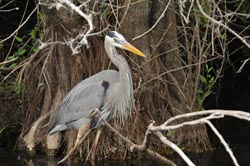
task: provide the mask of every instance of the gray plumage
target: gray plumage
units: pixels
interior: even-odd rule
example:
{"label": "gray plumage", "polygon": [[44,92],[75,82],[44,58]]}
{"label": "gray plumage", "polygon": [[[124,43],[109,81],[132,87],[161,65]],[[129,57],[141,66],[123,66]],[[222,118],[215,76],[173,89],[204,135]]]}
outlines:
{"label": "gray plumage", "polygon": [[[119,72],[115,70],[105,70],[90,77],[82,81],[78,84],[66,95],[57,108],[54,117],[50,125],[48,133],[52,134],[58,131],[61,131],[73,128],[77,130],[81,127],[86,125],[90,125],[91,129],[100,127],[103,123],[102,118],[106,120],[107,122],[113,118],[119,123],[124,124],[127,119],[131,116],[131,111],[133,103],[133,91],[132,80],[130,70],[128,65],[125,59],[117,53],[115,47],[117,47],[128,50],[140,56],[144,56],[144,54],[142,53],[127,42],[122,35],[114,31],[108,33],[105,38],[105,49],[108,55],[111,60],[118,68]],[[97,107],[99,109],[102,117],[101,119],[97,115],[91,116]]]}

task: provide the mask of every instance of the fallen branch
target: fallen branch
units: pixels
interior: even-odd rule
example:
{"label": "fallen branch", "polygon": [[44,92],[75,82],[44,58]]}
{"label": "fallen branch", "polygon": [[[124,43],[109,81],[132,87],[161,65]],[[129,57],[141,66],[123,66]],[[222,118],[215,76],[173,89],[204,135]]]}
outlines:
{"label": "fallen branch", "polygon": [[[175,165],[173,162],[160,155],[156,152],[151,151],[148,147],[149,147],[151,133],[157,136],[161,141],[163,143],[170,147],[172,149],[179,154],[182,159],[190,166],[194,166],[195,165],[185,154],[177,145],[167,139],[161,132],[162,131],[166,131],[179,129],[188,126],[192,126],[196,125],[207,124],[212,130],[219,139],[220,141],[223,145],[228,153],[234,164],[234,165],[239,166],[238,162],[232,151],[227,143],[219,132],[214,126],[211,122],[211,120],[224,118],[225,116],[229,116],[244,120],[250,121],[250,113],[244,112],[245,111],[225,110],[208,110],[206,111],[201,111],[183,114],[171,118],[162,124],[158,126],[154,126],[155,122],[153,122],[149,125],[147,130],[145,134],[144,140],[142,144],[136,144],[126,138],[117,131],[108,123],[103,119],[105,125],[118,135],[121,138],[125,141],[130,144],[131,148],[130,146],[131,151],[132,151],[136,150],[140,152],[144,151],[155,159],[162,161],[167,164],[167,163],[171,165]],[[185,118],[194,118],[196,117],[197,119],[189,121],[185,121],[178,124],[173,125],[169,125],[176,121]],[[154,156],[153,154],[158,154]]]}
{"label": "fallen branch", "polygon": [[195,165],[185,154],[177,145],[170,141],[159,131],[158,131],[153,134],[157,135],[162,142],[170,147],[178,153],[189,166],[195,166]]}
{"label": "fallen branch", "polygon": [[240,166],[239,165],[234,155],[233,154],[233,153],[229,146],[226,142],[223,137],[215,127],[210,121],[206,120],[206,124],[210,125],[209,126],[219,139],[224,146],[226,150],[229,154],[231,158],[236,166]]}
{"label": "fallen branch", "polygon": [[[152,131],[149,133],[152,133],[158,136],[163,143],[169,146],[180,155],[185,162],[189,165],[194,165],[189,160],[184,153],[179,150],[181,149],[172,144],[168,141],[166,137],[159,133],[161,131],[165,131],[174,130],[188,126],[192,126],[202,124],[208,124],[208,125],[219,139],[220,141],[224,146],[230,157],[235,165],[238,166],[239,165],[237,161],[235,156],[234,156],[232,151],[229,146],[226,142],[223,137],[210,121],[210,120],[215,119],[224,118],[225,116],[229,116],[244,120],[250,121],[250,113],[245,112],[241,111],[227,110],[206,110],[208,111],[203,111],[188,113],[176,116],[171,118],[164,123],[158,126],[149,125],[148,130]],[[206,115],[205,117],[202,117],[195,120],[187,121],[174,125],[169,125],[175,121],[180,119],[194,117],[199,116],[203,116]],[[145,137],[148,137],[148,135],[145,135]],[[145,145],[140,145],[143,146]]]}
{"label": "fallen branch", "polygon": [[[115,133],[126,142],[132,146],[130,147],[134,147],[130,150],[137,150],[138,148],[138,151],[142,151],[144,149],[141,146],[134,143],[130,140],[125,137],[116,130],[104,119],[100,116],[100,119],[101,117],[104,123],[109,129]],[[154,159],[158,161],[162,162],[168,165],[169,166],[178,166],[175,163],[169,160],[158,153],[147,148],[146,150],[145,148],[145,152]],[[101,115],[99,110],[97,109],[96,108],[96,112],[100,114]],[[146,139],[148,139],[147,137]],[[145,141],[144,143],[146,143]],[[143,146],[145,146],[144,144]]]}

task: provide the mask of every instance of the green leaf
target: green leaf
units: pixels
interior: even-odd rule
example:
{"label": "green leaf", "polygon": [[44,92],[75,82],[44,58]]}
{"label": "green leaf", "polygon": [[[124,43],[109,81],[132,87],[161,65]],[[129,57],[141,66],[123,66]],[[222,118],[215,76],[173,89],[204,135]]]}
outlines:
{"label": "green leaf", "polygon": [[19,56],[24,54],[26,51],[25,49],[19,49],[15,52],[17,56],[18,54]]}
{"label": "green leaf", "polygon": [[38,14],[41,20],[44,20],[45,18],[45,14],[41,12],[38,13]]}
{"label": "green leaf", "polygon": [[209,91],[205,94],[205,98],[209,96],[209,94],[210,96],[213,91]]}
{"label": "green leaf", "polygon": [[209,83],[214,83],[214,77],[211,77],[209,81]]}
{"label": "green leaf", "polygon": [[21,90],[21,85],[16,82],[14,85],[14,90],[16,94],[20,94]]}
{"label": "green leaf", "polygon": [[38,49],[38,47],[33,47],[32,50],[34,52],[36,52]]}
{"label": "green leaf", "polygon": [[11,60],[15,58],[15,57],[13,54],[12,56],[8,56],[8,58],[6,59]]}
{"label": "green leaf", "polygon": [[226,39],[227,36],[226,33],[224,33],[220,35],[221,39]]}
{"label": "green leaf", "polygon": [[14,67],[18,66],[17,65],[17,63],[13,63],[9,66]]}
{"label": "green leaf", "polygon": [[21,37],[15,36],[16,41],[20,42],[21,44],[23,41],[23,39]]}
{"label": "green leaf", "polygon": [[0,49],[2,49],[3,48],[3,44],[1,42],[0,44]]}
{"label": "green leaf", "polygon": [[31,38],[34,39],[36,38],[36,33],[33,29],[30,34]]}
{"label": "green leaf", "polygon": [[197,93],[202,94],[204,93],[203,90],[199,89],[198,88]]}
{"label": "green leaf", "polygon": [[36,39],[36,35],[38,31],[38,28],[36,27],[33,29],[32,30],[29,34],[30,35],[32,39]]}
{"label": "green leaf", "polygon": [[203,36],[202,41],[205,43],[207,43],[207,39],[204,37]]}
{"label": "green leaf", "polygon": [[200,105],[202,105],[203,101],[201,96],[198,96],[197,100]]}
{"label": "green leaf", "polygon": [[200,75],[200,80],[205,83],[207,83],[207,82],[206,78],[202,75]]}
{"label": "green leaf", "polygon": [[213,68],[212,67],[208,69],[207,72],[210,73],[210,72]]}

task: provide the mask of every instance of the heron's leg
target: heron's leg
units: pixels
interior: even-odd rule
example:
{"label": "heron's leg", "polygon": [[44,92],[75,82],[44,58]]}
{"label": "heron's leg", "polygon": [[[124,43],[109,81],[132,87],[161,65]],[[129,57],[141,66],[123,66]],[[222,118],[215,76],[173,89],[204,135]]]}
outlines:
{"label": "heron's leg", "polygon": [[88,135],[89,134],[91,130],[90,131],[90,126],[88,125],[85,126],[80,128],[78,132],[76,141],[74,146],[64,158],[57,163],[58,164],[62,163],[63,162],[68,159],[69,159],[70,161],[73,156],[77,148],[83,141]]}
{"label": "heron's leg", "polygon": [[98,128],[97,131],[95,139],[93,143],[93,146],[91,154],[91,159],[94,160],[95,160],[95,157],[98,144],[99,140],[102,130],[102,128]]}

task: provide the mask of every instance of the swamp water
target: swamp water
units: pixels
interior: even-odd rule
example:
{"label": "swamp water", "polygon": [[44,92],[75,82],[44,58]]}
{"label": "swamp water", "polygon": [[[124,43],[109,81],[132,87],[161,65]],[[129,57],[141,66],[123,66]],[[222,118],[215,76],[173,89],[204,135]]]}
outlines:
{"label": "swamp water", "polygon": [[[61,158],[49,158],[45,156],[37,155],[33,157],[30,157],[26,155],[13,152],[0,151],[0,166],[57,166],[56,164]],[[187,154],[194,163],[198,166],[233,166],[233,163],[229,157],[229,155],[223,150],[214,150],[216,151],[199,154]],[[163,166],[164,164],[158,162],[153,160],[127,160],[123,161],[109,160],[103,161],[97,161],[95,166]],[[250,149],[238,148],[240,149],[234,149],[234,153],[238,161],[241,166],[250,166]],[[170,160],[174,161],[177,165],[184,166],[186,165],[184,161],[175,155],[169,157]],[[90,166],[90,163],[76,162],[72,162],[71,166],[84,166],[82,165]],[[62,166],[69,166],[65,162]]]}

